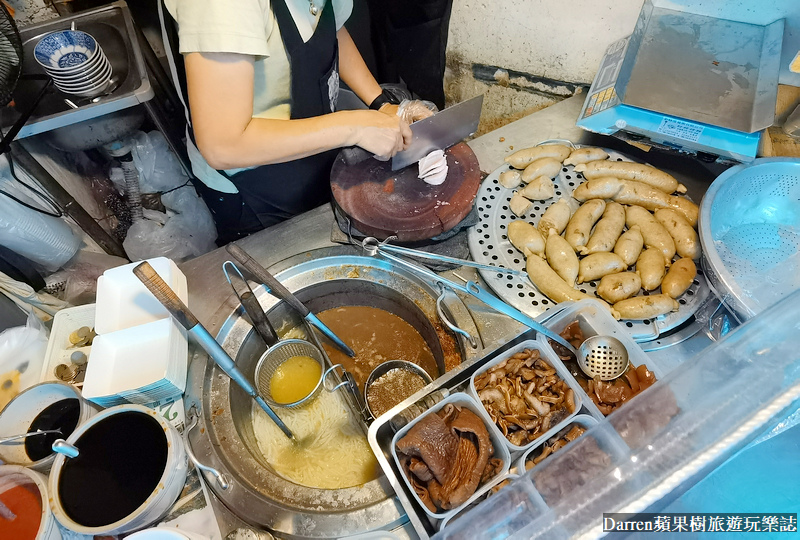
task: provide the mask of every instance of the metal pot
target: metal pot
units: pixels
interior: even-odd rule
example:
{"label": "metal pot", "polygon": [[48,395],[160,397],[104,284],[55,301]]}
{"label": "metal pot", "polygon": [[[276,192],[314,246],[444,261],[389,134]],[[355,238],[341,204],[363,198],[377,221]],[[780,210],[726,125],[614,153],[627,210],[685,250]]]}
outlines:
{"label": "metal pot", "polygon": [[[191,447],[200,462],[217,470],[224,478],[220,483],[208,475],[209,485],[226,506],[245,521],[292,538],[334,538],[394,526],[405,519],[403,508],[391,495],[392,491],[384,476],[359,487],[334,490],[316,489],[292,483],[275,473],[260,453],[253,433],[250,399],[200,351],[195,351],[190,367],[185,400],[188,416],[197,415],[199,427],[188,434]],[[457,361],[468,362],[480,356],[482,348],[473,349],[444,328],[437,315],[436,302],[439,293],[425,281],[380,259],[350,255],[328,256],[344,251],[340,248],[329,248],[290,258],[269,270],[313,312],[345,305],[367,305],[384,309],[400,316],[417,329],[430,346],[442,374]],[[264,346],[239,309],[229,315],[216,339],[229,352],[245,375],[251,377]],[[302,321],[286,306],[260,288],[255,291],[273,326],[280,330],[299,325]],[[453,323],[475,336],[477,329],[466,307],[457,296],[451,294],[443,300],[443,310]]]}

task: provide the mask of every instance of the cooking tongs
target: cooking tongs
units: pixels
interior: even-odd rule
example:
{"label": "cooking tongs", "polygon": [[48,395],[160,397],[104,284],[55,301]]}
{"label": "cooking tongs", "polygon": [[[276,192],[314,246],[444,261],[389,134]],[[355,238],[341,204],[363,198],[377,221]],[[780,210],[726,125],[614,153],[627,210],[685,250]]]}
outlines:
{"label": "cooking tongs", "polygon": [[[557,333],[547,328],[529,316],[509,305],[490,293],[482,289],[472,281],[467,281],[463,285],[449,280],[423,267],[389,253],[386,245],[373,237],[367,237],[362,242],[362,247],[369,255],[373,256],[377,254],[430,280],[436,284],[471,295],[497,311],[504,314],[521,323],[539,332],[570,350],[575,348]],[[396,249],[396,246],[391,246],[391,249]]]}
{"label": "cooking tongs", "polygon": [[284,301],[312,325],[323,333],[340,350],[351,357],[355,356],[354,351],[348,346],[314,314],[305,306],[284,286],[269,272],[259,263],[237,245],[231,243],[226,246],[227,251],[254,276],[263,283],[269,292]]}
{"label": "cooking tongs", "polygon": [[227,261],[221,265],[226,278],[245,311],[257,333],[268,348],[278,342],[278,337],[268,320],[258,300],[247,282],[236,265],[231,261]]}

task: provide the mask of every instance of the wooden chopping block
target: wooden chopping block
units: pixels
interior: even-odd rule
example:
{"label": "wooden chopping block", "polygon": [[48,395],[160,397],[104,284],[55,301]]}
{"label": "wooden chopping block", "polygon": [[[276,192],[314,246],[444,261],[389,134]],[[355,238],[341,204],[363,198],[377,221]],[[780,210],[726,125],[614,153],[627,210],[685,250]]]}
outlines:
{"label": "wooden chopping block", "polygon": [[370,158],[354,165],[347,165],[341,155],[335,161],[331,174],[331,186],[334,201],[351,220],[358,231],[382,240],[395,234],[400,242],[410,242],[432,238],[451,229],[469,214],[481,182],[481,174],[476,156],[466,143],[459,143],[446,150],[448,169],[447,178],[443,184],[436,186],[430,185],[418,178],[418,165],[414,164],[399,171],[391,171],[391,161],[383,162]]}

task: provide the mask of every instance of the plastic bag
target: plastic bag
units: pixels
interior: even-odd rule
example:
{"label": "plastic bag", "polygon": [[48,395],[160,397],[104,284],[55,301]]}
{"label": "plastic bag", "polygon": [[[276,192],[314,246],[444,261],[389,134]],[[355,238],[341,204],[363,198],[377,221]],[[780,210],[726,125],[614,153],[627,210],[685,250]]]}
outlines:
{"label": "plastic bag", "polygon": [[71,305],[81,305],[94,303],[96,298],[97,279],[105,270],[129,263],[126,259],[102,253],[97,253],[85,251],[80,251],[64,271],[65,276],[65,287],[63,295],[63,299]]}
{"label": "plastic bag", "polygon": [[[8,398],[9,401],[16,394],[39,382],[47,348],[48,337],[46,329],[36,316],[30,313],[26,325],[7,329],[0,334],[0,382],[5,388],[7,381],[11,381],[12,388],[16,386],[16,392],[3,392],[0,399]],[[4,407],[6,403],[0,403],[0,408]]]}
{"label": "plastic bag", "polygon": [[422,119],[432,116],[438,109],[436,105],[430,101],[416,100],[403,100],[398,107],[397,115],[409,124]]}
{"label": "plastic bag", "polygon": [[188,177],[183,170],[177,158],[172,151],[161,132],[154,130],[149,133],[139,132],[130,141],[132,157],[139,173],[140,191],[144,193],[149,193],[167,191],[186,183]]}
{"label": "plastic bag", "polygon": [[52,272],[58,269],[70,260],[78,250],[81,244],[81,239],[75,234],[66,222],[58,218],[42,214],[23,206],[4,195],[0,195],[0,244],[23,256],[41,265]]}
{"label": "plastic bag", "polygon": [[216,231],[212,217],[206,205],[191,186],[187,186],[163,195],[162,201],[167,210],[166,214],[150,211],[145,214],[153,218],[158,213],[158,220],[147,219],[134,223],[129,230],[123,246],[130,259],[134,261],[163,256],[177,261],[181,261],[201,255],[215,248]]}

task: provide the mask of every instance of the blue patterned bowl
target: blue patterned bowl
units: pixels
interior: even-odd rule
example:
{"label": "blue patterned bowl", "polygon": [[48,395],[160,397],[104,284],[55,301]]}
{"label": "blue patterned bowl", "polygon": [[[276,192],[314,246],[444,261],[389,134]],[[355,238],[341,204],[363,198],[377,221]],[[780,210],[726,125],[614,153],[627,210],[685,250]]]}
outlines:
{"label": "blue patterned bowl", "polygon": [[78,70],[93,58],[99,48],[95,39],[90,35],[84,32],[75,30],[63,30],[48,34],[41,38],[34,48],[34,56],[37,62],[47,70],[59,73]]}

